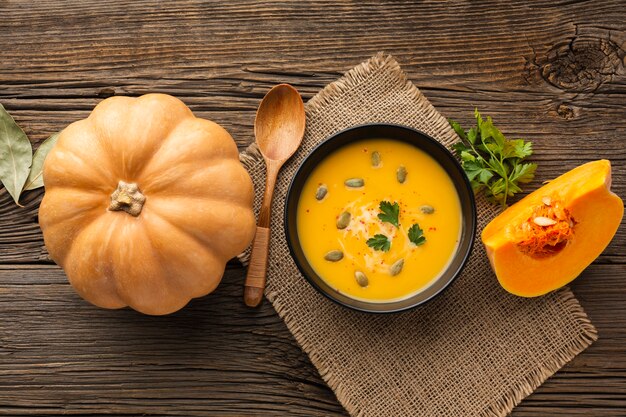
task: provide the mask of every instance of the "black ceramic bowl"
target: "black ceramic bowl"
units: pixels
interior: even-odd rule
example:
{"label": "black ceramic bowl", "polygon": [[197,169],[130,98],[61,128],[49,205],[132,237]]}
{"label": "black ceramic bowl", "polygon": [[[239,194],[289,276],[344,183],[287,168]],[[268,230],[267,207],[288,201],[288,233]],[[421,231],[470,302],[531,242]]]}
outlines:
{"label": "black ceramic bowl", "polygon": [[[433,298],[443,290],[459,275],[467,260],[472,249],[476,227],[476,208],[473,194],[469,181],[457,160],[444,146],[431,137],[419,131],[405,126],[388,124],[368,124],[353,127],[336,134],[317,146],[304,160],[298,169],[289,187],[285,209],[285,228],[287,241],[292,256],[299,269],[313,287],[332,300],[347,307],[366,312],[379,313],[396,312],[412,308]],[[400,141],[413,145],[433,157],[445,170],[453,182],[459,197],[462,211],[461,238],[452,262],[436,281],[422,291],[404,299],[388,302],[370,302],[354,299],[333,289],[316,273],[307,260],[299,241],[297,230],[297,207],[304,184],[312,171],[326,156],[342,146],[368,138],[386,138]]]}

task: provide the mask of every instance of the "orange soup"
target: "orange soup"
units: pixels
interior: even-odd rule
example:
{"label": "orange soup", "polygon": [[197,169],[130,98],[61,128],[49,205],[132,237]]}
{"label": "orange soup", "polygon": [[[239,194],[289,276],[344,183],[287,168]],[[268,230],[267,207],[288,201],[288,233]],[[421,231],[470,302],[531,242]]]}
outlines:
{"label": "orange soup", "polygon": [[461,234],[461,206],[453,182],[442,167],[430,156],[412,145],[389,139],[368,139],[344,146],[327,156],[311,173],[301,193],[297,211],[297,228],[299,240],[306,258],[318,275],[334,289],[352,298],[373,302],[389,302],[406,298],[425,289],[444,271],[454,256]]}

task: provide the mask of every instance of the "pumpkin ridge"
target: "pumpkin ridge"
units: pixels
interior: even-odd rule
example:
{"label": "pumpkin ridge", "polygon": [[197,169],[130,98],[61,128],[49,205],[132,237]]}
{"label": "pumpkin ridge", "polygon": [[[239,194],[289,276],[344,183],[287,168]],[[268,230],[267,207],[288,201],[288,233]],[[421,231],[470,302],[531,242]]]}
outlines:
{"label": "pumpkin ridge", "polygon": [[178,230],[186,236],[196,241],[202,247],[210,249],[220,255],[219,258],[225,263],[232,257],[224,253],[220,248],[219,241],[214,247],[212,240],[204,239],[190,231],[189,231],[182,227],[169,220],[152,207],[150,210],[151,214],[155,215],[168,224],[172,227]]}
{"label": "pumpkin ridge", "polygon": [[[237,253],[233,254],[229,252],[224,252],[221,245],[213,239],[204,236],[204,234],[196,233],[192,230],[189,230],[186,226],[179,225],[169,219],[152,206],[150,208],[150,212],[158,216],[170,225],[196,241],[204,248],[209,248],[218,254],[220,258],[227,260],[235,256],[245,248],[237,251]],[[215,202],[219,202],[216,198]],[[207,200],[205,199],[197,199],[200,200]]]}
{"label": "pumpkin ridge", "polygon": [[188,194],[178,193],[172,193],[164,194],[159,192],[150,194],[155,198],[161,199],[178,198],[183,198],[192,200],[196,200],[208,203],[206,204],[227,202],[231,205],[236,206],[236,208],[246,209],[250,208],[248,203],[240,200],[235,199],[239,197],[232,197],[232,201],[228,196],[212,197],[214,196],[192,196]]}
{"label": "pumpkin ridge", "polygon": [[[178,290],[176,286],[171,285],[171,280],[169,277],[171,274],[168,264],[162,257],[159,251],[153,250],[154,259],[156,259],[162,269],[167,272],[164,282],[165,281],[168,289],[172,294],[176,294],[180,298],[187,299],[183,305],[184,306],[193,298],[184,291]],[[144,233],[148,240],[150,247],[154,249],[156,246],[153,237],[146,225],[144,221],[141,221],[141,227]],[[153,215],[157,216],[156,214]]]}
{"label": "pumpkin ridge", "polygon": [[200,201],[205,202],[209,205],[212,203],[220,203],[226,202],[230,204],[228,205],[236,206],[236,208],[247,209],[249,208],[249,204],[247,202],[239,200],[235,200],[236,196],[231,200],[222,196],[218,197],[210,196],[191,196],[188,194],[168,194],[164,195],[159,193],[153,193],[152,195],[159,200],[173,198],[181,198]]}
{"label": "pumpkin ridge", "polygon": [[[106,143],[102,140],[98,126],[94,121],[90,114],[86,119],[79,120],[72,123],[60,132],[60,137],[55,145],[55,149],[57,146],[69,151],[74,147],[78,148],[74,142],[75,141],[74,136],[78,134],[80,144],[84,143],[86,136],[90,143],[96,144],[97,148],[95,152],[100,153],[106,153],[108,149]],[[110,166],[109,168],[114,168],[116,162],[109,160]],[[74,131],[78,129],[78,133]],[[83,130],[87,130],[86,134]],[[112,174],[116,175],[117,173]]]}
{"label": "pumpkin ridge", "polygon": [[209,204],[214,203],[218,203],[220,204],[226,201],[229,204],[238,208],[244,209],[249,207],[249,205],[246,201],[236,200],[237,197],[231,196],[231,198],[228,196],[209,196],[205,197],[186,194],[154,194],[155,198],[161,199],[164,198],[184,198],[192,200],[200,200],[205,201]]}
{"label": "pumpkin ridge", "polygon": [[[201,251],[212,261],[218,263],[221,267],[221,272],[220,276],[223,275],[223,265],[225,262],[222,258],[215,254],[212,248],[207,248],[205,244],[170,222],[154,211],[147,210],[147,214],[144,218],[144,222],[152,223],[151,216],[167,225],[198,246],[197,250]],[[173,270],[173,264],[165,259],[160,251],[156,251],[155,254],[164,270],[166,270],[170,279],[178,283],[181,287],[187,283],[181,283],[180,274]],[[209,294],[219,283],[219,279],[207,290],[198,291],[186,290],[183,295],[190,299],[203,296]],[[155,248],[154,238],[150,228],[146,227],[146,231],[151,243]],[[201,273],[206,276],[207,272],[212,272],[205,269]]]}
{"label": "pumpkin ridge", "polygon": [[[161,198],[185,198],[207,200],[208,205],[213,202],[227,201],[240,208],[245,209],[249,208],[252,203],[252,198],[248,198],[244,198],[243,194],[236,193],[222,192],[217,197],[209,188],[203,188],[194,193],[190,193],[189,190],[183,190],[184,187],[177,187],[176,184],[179,179],[167,181],[158,181],[158,178],[151,178],[149,177],[144,179],[144,186],[143,190],[144,194],[154,196]],[[182,181],[183,185],[189,185],[184,183],[192,178],[196,176],[204,176],[207,178],[193,178],[199,182],[210,182],[209,177],[213,178],[215,175],[219,175],[220,186],[226,185],[230,188],[241,190],[250,189],[250,197],[253,195],[253,186],[244,169],[238,161],[234,161],[230,159],[224,158],[220,162],[210,166],[205,166],[193,172],[190,176],[186,176]],[[230,178],[220,173],[228,169],[239,169],[246,175],[238,175]],[[223,182],[226,177],[229,181]]]}
{"label": "pumpkin ridge", "polygon": [[146,162],[142,164],[137,173],[136,172],[136,177],[139,181],[144,175],[145,169],[149,166],[150,162],[157,153],[162,149],[164,145],[172,135],[172,131],[173,132],[185,121],[189,119],[197,119],[192,113],[187,117],[179,119],[174,125],[173,124],[163,137],[159,143],[146,158]]}
{"label": "pumpkin ridge", "polygon": [[[106,157],[107,160],[114,163],[115,159],[112,144],[111,146],[110,132],[100,128],[99,122],[97,120],[96,115],[97,117],[96,111],[99,105],[91,113],[86,120],[90,121],[91,127],[98,133],[97,140],[102,150],[102,154]],[[125,168],[122,163],[121,172],[116,172],[116,177],[127,177],[125,170]],[[111,187],[111,182],[107,184]]]}
{"label": "pumpkin ridge", "polygon": [[[98,133],[99,143],[110,161],[116,161],[116,157],[120,157],[121,172],[118,173],[115,186],[117,186],[117,180],[124,180],[128,182],[138,182],[142,172],[147,164],[145,161],[150,161],[157,151],[175,128],[188,118],[195,118],[192,112],[181,100],[165,94],[157,93],[151,93],[136,97],[115,96],[100,102],[88,117]],[[118,132],[109,128],[105,122],[107,114],[111,105],[110,100],[120,100],[119,106],[125,107],[122,123],[127,123],[131,132],[122,136],[132,138],[122,145],[129,145],[131,150],[128,154],[124,152],[125,147],[119,144],[119,137],[115,136]],[[132,120],[141,120],[145,123],[146,119],[151,122],[145,130],[149,130],[156,125],[160,137],[160,141],[140,141],[136,139],[143,138],[144,131],[138,134],[132,131],[135,124]],[[167,112],[168,116],[179,111],[183,112],[176,118],[167,118],[171,122],[171,126],[157,118],[154,113],[150,113],[146,116],[145,107],[150,108],[150,103],[155,101],[159,103],[151,110]],[[143,152],[139,160],[135,159],[133,149],[138,147]],[[135,144],[139,142],[142,146]]]}
{"label": "pumpkin ridge", "polygon": [[[96,216],[85,226],[79,232],[74,238],[67,253],[66,257],[70,261],[60,264],[66,271],[69,280],[72,285],[82,297],[94,290],[94,288],[88,288],[86,284],[97,284],[97,297],[88,299],[94,304],[106,308],[121,308],[127,306],[128,302],[117,291],[113,269],[103,258],[108,250],[115,227],[107,226],[104,232],[94,234],[96,239],[105,239],[102,245],[97,246],[100,251],[91,251],[93,259],[87,257],[76,244],[90,243],[94,240],[93,236],[83,236],[99,226],[98,222],[107,221],[100,216]],[[85,277],[85,261],[88,267],[95,267],[97,277],[91,276],[93,272],[88,270],[89,276]],[[102,285],[103,278],[107,285]],[[115,218],[112,225],[116,224]],[[80,252],[74,255],[74,251]]]}
{"label": "pumpkin ridge", "polygon": [[[237,146],[228,132],[216,123],[196,117],[192,115],[188,118],[182,119],[179,124],[172,128],[162,142],[157,150],[150,158],[143,167],[141,171],[141,177],[137,177],[138,182],[143,181],[156,173],[163,171],[163,167],[152,168],[152,165],[156,163],[155,159],[171,140],[181,127],[182,123],[189,123],[188,128],[192,128],[197,123],[204,126],[201,127],[221,130],[220,134],[224,134],[225,137],[218,142],[219,145],[230,148],[221,152],[219,147],[212,146],[211,142],[197,145],[212,150],[208,155],[203,155],[199,152],[194,153],[194,159],[191,161],[178,161],[176,168],[180,167],[183,164],[191,163],[192,165],[201,162],[208,165],[218,159],[227,159],[231,158],[239,161]],[[201,136],[206,143],[207,136],[215,136],[214,131]],[[230,141],[230,143],[225,143],[226,136]],[[180,173],[182,170],[175,169]],[[166,169],[171,167],[170,165]]]}
{"label": "pumpkin ridge", "polygon": [[[169,184],[160,186],[155,190],[151,188],[154,186],[154,176],[163,173],[159,172],[146,174],[143,172],[141,178],[136,182],[144,184],[142,188],[146,194],[161,193],[161,188],[167,188],[172,187],[179,179],[171,181]],[[185,175],[181,173],[185,171],[184,168],[188,165],[192,168],[198,164],[198,160],[181,163],[170,169],[176,173],[181,172],[178,177],[184,177]],[[201,159],[200,162],[206,164],[215,163],[216,160],[225,161],[230,161],[230,159],[220,155],[213,154],[211,157]]]}
{"label": "pumpkin ridge", "polygon": [[[144,170],[152,159],[159,151],[171,136],[171,135],[181,124],[189,119],[196,119],[196,118],[192,111],[180,100],[171,96],[165,96],[169,99],[175,99],[170,101],[175,102],[178,107],[185,110],[186,116],[180,118],[165,131],[163,136],[156,147],[154,147],[150,153],[145,159],[146,162],[142,164],[135,176],[139,180],[143,175]],[[140,108],[142,101],[146,101],[150,99],[163,97],[165,95],[157,93],[149,93],[137,98],[133,104],[133,108]]]}
{"label": "pumpkin ridge", "polygon": [[[109,200],[106,190],[98,190],[90,189],[72,185],[71,186],[65,185],[55,185],[46,188],[46,194],[52,191],[70,191],[75,190],[81,194],[86,194],[91,195],[95,197],[101,198],[103,203],[108,206]],[[45,199],[45,193],[44,196]]]}
{"label": "pumpkin ridge", "polygon": [[[132,280],[128,279],[128,274],[123,268],[119,268],[119,263],[117,270],[113,268],[113,280],[115,284],[115,289],[120,299],[132,308],[145,314],[156,315],[168,314],[178,310],[183,307],[189,302],[191,298],[181,293],[174,288],[171,283],[164,274],[160,274],[159,280],[153,275],[146,279],[140,279],[134,275]],[[131,268],[131,270],[141,270],[145,273],[145,266],[150,265],[150,268],[156,270],[162,270],[162,268],[155,268],[152,262],[155,261],[161,266],[160,262],[154,250],[154,245],[146,229],[145,224],[140,218],[135,218],[124,215],[121,221],[131,221],[135,226],[139,228],[134,230],[133,238],[137,240],[137,231],[141,236],[141,246],[148,247],[152,250],[144,252],[151,254],[150,259],[141,259],[144,267],[138,268]],[[135,287],[140,283],[148,285],[142,289],[148,287],[166,289],[167,298],[161,298],[161,303],[156,305],[144,299],[144,294]],[[109,240],[109,244],[114,243],[113,248],[109,247],[109,250],[115,250],[116,254],[120,255],[119,247],[122,246],[119,242],[115,242],[114,239],[120,239],[120,236],[113,234]],[[163,310],[165,301],[169,301],[171,305]],[[124,257],[128,257],[129,253],[124,253]]]}
{"label": "pumpkin ridge", "polygon": [[[48,250],[50,258],[56,263],[64,268],[65,262],[72,250],[77,239],[84,231],[88,227],[96,221],[99,217],[92,217],[94,218],[88,219],[86,223],[80,225],[80,230],[76,231],[66,244],[64,249],[64,253],[58,253],[54,255]],[[76,222],[76,219],[69,219],[65,221],[56,224],[52,227],[56,228],[65,224],[69,222]],[[44,238],[44,243],[46,247],[50,246],[45,240]],[[63,228],[67,230],[67,227]]]}
{"label": "pumpkin ridge", "polygon": [[[97,175],[96,184],[82,185],[74,183],[70,186],[66,186],[69,188],[79,189],[83,191],[107,193],[111,186],[110,184],[112,176],[109,177],[107,171],[101,168],[101,166],[96,166],[83,158],[81,155],[66,147],[58,143],[55,146],[55,152],[63,152],[71,155],[95,171]],[[66,187],[54,183],[50,184],[50,180],[46,186],[46,190],[48,190],[60,187]],[[44,182],[46,177],[50,175],[45,175],[45,164],[44,166]],[[93,186],[97,184],[98,188],[94,189]],[[74,173],[68,171],[68,175]]]}
{"label": "pumpkin ridge", "polygon": [[[78,213],[68,218],[61,220],[57,220],[53,224],[49,224],[45,219],[47,218],[46,213],[48,209],[48,204],[54,194],[64,191],[68,187],[56,187],[47,190],[40,206],[40,226],[44,232],[52,229],[61,227],[62,231],[76,230],[64,245],[60,246],[64,254],[57,253],[54,257],[49,248],[48,250],[49,254],[54,261],[60,265],[63,266],[67,257],[79,236],[86,229],[103,215],[104,211],[99,213],[100,208],[98,204],[94,204],[91,208],[83,210]],[[53,247],[49,243],[49,238],[46,240],[47,233],[44,233],[44,243],[47,248]],[[90,191],[81,191],[81,193],[90,192]],[[94,194],[100,194],[95,192],[91,191]],[[58,245],[52,245],[56,248]],[[68,227],[72,225],[75,227]]]}

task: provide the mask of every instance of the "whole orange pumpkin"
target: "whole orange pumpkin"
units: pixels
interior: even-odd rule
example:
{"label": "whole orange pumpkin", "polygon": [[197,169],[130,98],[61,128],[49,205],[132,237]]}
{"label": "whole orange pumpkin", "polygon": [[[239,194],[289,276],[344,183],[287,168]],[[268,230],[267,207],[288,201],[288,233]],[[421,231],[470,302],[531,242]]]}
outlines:
{"label": "whole orange pumpkin", "polygon": [[45,243],[52,259],[63,267],[73,287],[83,298],[100,307],[111,308],[131,307],[143,313],[158,315],[174,312],[186,305],[191,298],[203,296],[214,290],[220,281],[227,261],[248,246],[255,232],[255,219],[252,211],[253,189],[251,178],[239,162],[237,147],[229,133],[216,123],[195,117],[180,100],[165,94],[149,94],[138,98],[112,97],[99,103],[88,118],[74,123],[64,129],[45,161],[43,174],[46,190],[38,215]]}

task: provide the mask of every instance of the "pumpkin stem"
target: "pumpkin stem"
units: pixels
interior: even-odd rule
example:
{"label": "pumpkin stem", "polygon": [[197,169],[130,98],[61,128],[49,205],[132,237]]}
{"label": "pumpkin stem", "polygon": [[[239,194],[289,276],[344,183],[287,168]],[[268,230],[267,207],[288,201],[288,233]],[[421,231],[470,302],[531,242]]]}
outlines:
{"label": "pumpkin stem", "polygon": [[136,183],[127,183],[120,180],[117,188],[111,195],[111,202],[108,209],[111,211],[118,211],[122,210],[135,217],[139,216],[146,200],[146,197],[140,192]]}

